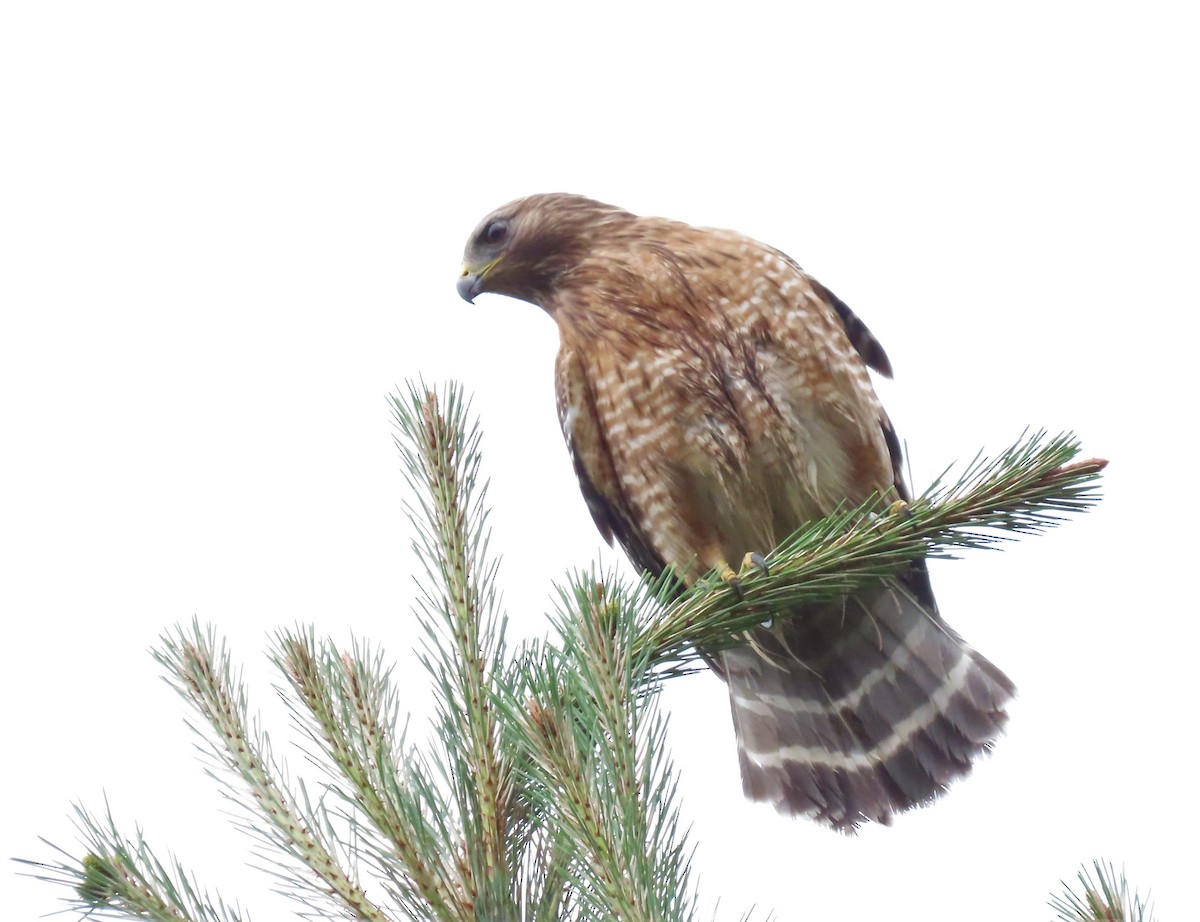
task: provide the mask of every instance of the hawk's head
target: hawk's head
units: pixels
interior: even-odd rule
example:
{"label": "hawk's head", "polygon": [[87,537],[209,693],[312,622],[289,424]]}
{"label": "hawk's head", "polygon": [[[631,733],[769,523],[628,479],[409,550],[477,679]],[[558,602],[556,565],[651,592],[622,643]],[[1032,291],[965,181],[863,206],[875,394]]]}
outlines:
{"label": "hawk's head", "polygon": [[479,293],[492,292],[507,295],[547,308],[563,277],[591,253],[599,242],[610,240],[637,220],[635,216],[620,209],[576,195],[555,193],[533,195],[510,203],[496,210],[481,221],[469,239],[464,252],[464,263],[457,285],[458,294],[470,303]]}

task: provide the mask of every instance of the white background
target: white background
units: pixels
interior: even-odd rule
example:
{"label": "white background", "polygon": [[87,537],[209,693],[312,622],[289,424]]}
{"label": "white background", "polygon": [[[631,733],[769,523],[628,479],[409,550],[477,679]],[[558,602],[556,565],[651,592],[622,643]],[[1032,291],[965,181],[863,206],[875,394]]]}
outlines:
{"label": "white background", "polygon": [[[1047,536],[933,568],[943,613],[1021,687],[1008,734],[995,753],[938,805],[849,839],[742,801],[723,688],[707,674],[674,683],[666,694],[703,904],[728,920],[755,903],[782,918],[1044,920],[1046,895],[1083,862],[1107,856],[1154,896],[1162,919],[1184,919],[1195,903],[1196,841],[1195,361],[1197,225],[1196,30],[1177,3],[639,5],[204,3],[8,3],[0,13],[0,615],[3,619],[4,811],[0,857],[52,857],[37,835],[73,850],[69,804],[104,805],[262,920],[284,917],[196,759],[178,700],[147,653],[161,631],[196,614],[228,637],[283,752],[287,733],[262,652],[273,629],[302,621],[345,643],[352,634],[384,643],[417,715],[430,704],[412,653],[413,560],[385,395],[408,376],[464,381],[481,415],[505,597],[517,637],[541,634],[552,580],[604,552],[575,485],[554,416],[551,372],[557,332],[536,308],[490,296],[466,306],[453,290],[463,242],[486,211],[532,191],[578,191],[637,211],[737,229],[786,250],[851,305],[886,345],[898,375],[879,388],[910,450],[918,489],[947,463],[1007,445],[1027,426],[1077,430],[1088,454],[1111,457],[1102,507]],[[52,912],[59,894],[8,866],[0,877],[6,919]]]}

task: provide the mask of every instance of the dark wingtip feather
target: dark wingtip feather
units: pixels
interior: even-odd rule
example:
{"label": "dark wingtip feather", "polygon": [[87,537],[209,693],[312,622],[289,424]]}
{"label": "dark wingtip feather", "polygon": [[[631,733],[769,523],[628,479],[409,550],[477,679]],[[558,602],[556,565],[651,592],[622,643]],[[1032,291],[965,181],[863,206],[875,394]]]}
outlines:
{"label": "dark wingtip feather", "polygon": [[844,302],[823,285],[813,279],[812,284],[817,293],[826,300],[839,316],[850,342],[868,366],[883,376],[889,379],[893,377],[893,370],[889,359],[882,345],[865,324]]}

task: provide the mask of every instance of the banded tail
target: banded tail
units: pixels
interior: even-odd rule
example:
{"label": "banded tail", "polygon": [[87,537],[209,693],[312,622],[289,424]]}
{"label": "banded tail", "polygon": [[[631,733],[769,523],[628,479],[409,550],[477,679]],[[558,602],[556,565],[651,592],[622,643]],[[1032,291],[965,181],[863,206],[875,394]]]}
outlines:
{"label": "banded tail", "polygon": [[893,814],[934,800],[957,778],[969,773],[973,760],[992,745],[1008,719],[1004,708],[1016,689],[997,667],[969,647],[938,615],[923,565],[902,579],[752,631],[748,646],[722,652],[720,666],[729,688],[744,788],[748,798],[772,802],[780,812],[805,815],[847,833],[867,820],[889,824]]}

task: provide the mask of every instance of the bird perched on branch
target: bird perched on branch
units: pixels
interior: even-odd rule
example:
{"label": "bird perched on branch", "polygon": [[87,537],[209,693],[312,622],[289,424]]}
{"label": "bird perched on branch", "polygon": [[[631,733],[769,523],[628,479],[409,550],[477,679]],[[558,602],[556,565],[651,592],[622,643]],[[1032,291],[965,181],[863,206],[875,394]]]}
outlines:
{"label": "bird perched on branch", "polygon": [[[588,508],[606,541],[618,540],[636,566],[657,575],[671,564],[691,583],[712,568],[731,581],[746,556],[769,551],[807,522],[874,496],[905,499],[899,441],[874,391],[868,369],[890,377],[892,368],[880,343],[845,304],[780,251],[735,233],[640,216],[580,196],[542,193],[504,205],[483,220],[468,240],[458,291],[468,301],[488,291],[538,304],[556,321],[562,339],[555,369],[560,422]],[[728,686],[746,795],[846,831],[867,820],[888,823],[895,812],[926,803],[944,791],[1001,732],[1014,687],[1002,672],[964,643],[940,617],[923,560],[892,580],[837,602],[808,608],[750,631],[745,644],[708,658]]]}

